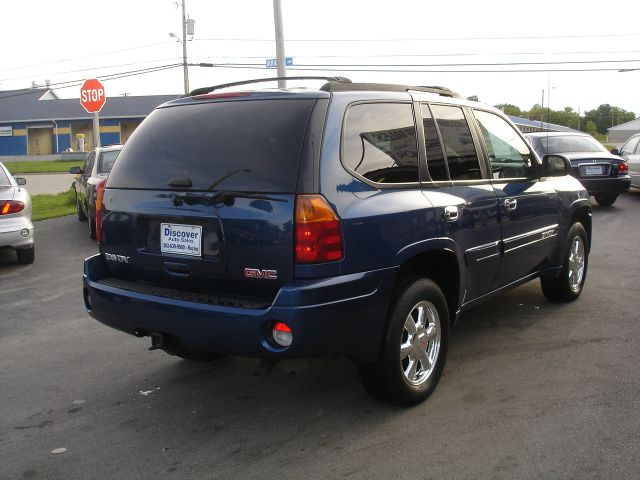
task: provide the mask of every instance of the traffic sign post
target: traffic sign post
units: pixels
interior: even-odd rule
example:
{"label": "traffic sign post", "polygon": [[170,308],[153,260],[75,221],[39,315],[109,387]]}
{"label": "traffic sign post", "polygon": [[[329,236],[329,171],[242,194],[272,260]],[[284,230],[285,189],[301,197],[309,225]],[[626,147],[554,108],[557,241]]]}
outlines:
{"label": "traffic sign post", "polygon": [[90,79],[85,81],[80,90],[80,102],[84,109],[89,113],[93,113],[93,125],[94,147],[100,147],[99,117],[99,113],[106,102],[105,88],[100,81],[96,79]]}

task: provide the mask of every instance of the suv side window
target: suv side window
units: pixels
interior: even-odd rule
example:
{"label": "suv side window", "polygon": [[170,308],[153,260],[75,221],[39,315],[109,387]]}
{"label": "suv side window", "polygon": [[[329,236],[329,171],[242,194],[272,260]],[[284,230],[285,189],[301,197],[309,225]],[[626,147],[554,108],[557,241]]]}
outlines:
{"label": "suv side window", "polygon": [[427,104],[422,104],[421,107],[425,139],[425,145],[427,160],[427,165],[430,178],[434,181],[447,181],[449,178],[442,147],[435,122]]}
{"label": "suv side window", "polygon": [[499,116],[485,111],[473,110],[481,130],[490,160],[493,178],[528,178],[536,173],[532,161],[533,157],[529,148],[511,125]]}
{"label": "suv side window", "polygon": [[630,155],[633,154],[640,140],[640,137],[636,137],[628,141],[624,144],[620,150],[620,154]]}
{"label": "suv side window", "polygon": [[95,160],[95,151],[92,151],[89,155],[86,161],[82,171],[82,174],[86,176],[90,176],[92,172],[93,167]]}
{"label": "suv side window", "polygon": [[446,154],[446,159],[451,180],[475,180],[483,178],[478,157],[471,131],[461,108],[455,106],[431,105],[431,109],[441,135]]}
{"label": "suv side window", "polygon": [[414,183],[419,182],[417,144],[412,105],[397,103],[378,103],[374,104],[357,104],[350,107],[346,113],[343,134],[343,163],[350,171],[371,181],[379,183]]}

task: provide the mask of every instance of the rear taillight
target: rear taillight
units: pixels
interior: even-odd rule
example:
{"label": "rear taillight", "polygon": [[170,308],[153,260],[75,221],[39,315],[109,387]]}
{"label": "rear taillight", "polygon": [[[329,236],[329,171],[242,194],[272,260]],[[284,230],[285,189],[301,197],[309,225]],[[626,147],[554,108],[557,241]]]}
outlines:
{"label": "rear taillight", "polygon": [[96,239],[100,243],[101,235],[102,202],[105,189],[106,182],[107,181],[103,180],[96,185]]}
{"label": "rear taillight", "polygon": [[316,263],[336,261],[341,260],[343,256],[343,243],[340,220],[322,195],[298,195],[296,199],[295,230],[295,254],[297,263]]}
{"label": "rear taillight", "polygon": [[625,162],[619,162],[618,165],[618,173],[619,175],[624,174],[628,174],[628,164]]}
{"label": "rear taillight", "polygon": [[12,201],[0,201],[0,215],[5,215],[17,213],[23,211],[25,207],[24,203],[19,201],[15,201],[11,200]]}

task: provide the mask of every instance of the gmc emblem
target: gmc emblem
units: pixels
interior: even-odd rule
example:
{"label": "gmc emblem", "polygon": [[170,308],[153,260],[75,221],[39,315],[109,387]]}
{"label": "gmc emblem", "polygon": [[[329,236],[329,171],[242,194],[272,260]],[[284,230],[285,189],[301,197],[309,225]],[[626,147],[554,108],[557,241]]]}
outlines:
{"label": "gmc emblem", "polygon": [[271,270],[251,268],[244,268],[244,276],[247,278],[252,278],[273,280],[277,279],[277,270]]}
{"label": "gmc emblem", "polygon": [[105,252],[104,254],[106,259],[106,260],[113,261],[121,263],[127,263],[128,265],[129,256],[119,255],[117,255]]}

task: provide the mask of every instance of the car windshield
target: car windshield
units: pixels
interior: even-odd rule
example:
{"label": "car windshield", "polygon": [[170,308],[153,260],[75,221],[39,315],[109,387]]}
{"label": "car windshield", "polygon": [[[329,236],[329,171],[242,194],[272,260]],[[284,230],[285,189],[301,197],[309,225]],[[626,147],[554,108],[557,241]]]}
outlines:
{"label": "car windshield", "polygon": [[1,166],[0,168],[0,186],[10,186],[12,185],[9,179],[6,174],[4,169]]}
{"label": "car windshield", "polygon": [[597,153],[607,152],[606,148],[590,136],[567,135],[565,136],[559,136],[539,137],[537,138],[539,146],[543,154],[569,153],[574,152],[599,152]]}
{"label": "car windshield", "polygon": [[98,173],[109,173],[111,170],[120,151],[121,150],[112,150],[110,151],[105,151],[102,153],[98,168]]}

